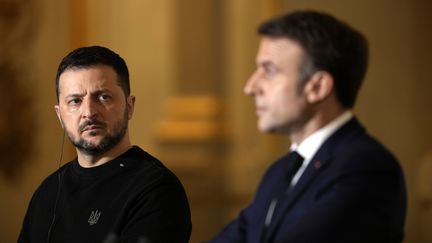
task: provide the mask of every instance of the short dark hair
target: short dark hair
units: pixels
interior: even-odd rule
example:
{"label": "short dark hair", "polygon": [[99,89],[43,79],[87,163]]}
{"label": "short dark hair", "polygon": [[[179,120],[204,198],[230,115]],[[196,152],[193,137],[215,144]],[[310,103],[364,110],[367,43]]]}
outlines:
{"label": "short dark hair", "polygon": [[130,94],[130,87],[129,74],[128,69],[126,63],[122,57],[108,48],[100,46],[90,46],[88,47],[81,47],[74,50],[64,57],[58,67],[56,77],[56,88],[57,102],[59,99],[59,79],[62,73],[67,70],[76,68],[77,69],[86,68],[98,65],[106,65],[112,67],[117,74],[118,78],[117,82],[122,89],[127,98]]}
{"label": "short dark hair", "polygon": [[326,13],[309,10],[297,11],[271,19],[261,24],[257,30],[260,35],[272,38],[287,38],[297,42],[305,50],[305,55],[302,67],[300,67],[300,82],[305,82],[315,71],[322,70],[329,72],[334,79],[336,96],[342,106],[349,108],[353,107],[368,66],[368,41],[362,34],[345,23]]}

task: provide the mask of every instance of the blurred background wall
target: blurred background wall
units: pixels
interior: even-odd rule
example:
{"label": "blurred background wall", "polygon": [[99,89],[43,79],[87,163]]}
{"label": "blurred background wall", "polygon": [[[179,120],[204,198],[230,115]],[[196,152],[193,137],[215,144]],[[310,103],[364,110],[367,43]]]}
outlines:
{"label": "blurred background wall", "polygon": [[[61,151],[62,131],[54,112],[55,99],[54,80],[57,65],[63,56],[76,47],[95,44],[109,47],[124,57],[130,69],[132,92],[137,98],[135,114],[130,126],[132,141],[158,157],[180,177],[187,191],[192,209],[193,224],[192,243],[204,241],[216,233],[250,201],[261,176],[273,160],[288,150],[289,142],[286,138],[259,134],[256,129],[256,121],[252,100],[242,94],[242,87],[255,66],[254,59],[259,40],[256,34],[256,25],[268,17],[291,10],[307,8],[326,11],[344,20],[360,30],[369,38],[371,50],[370,67],[356,107],[355,112],[371,132],[392,150],[401,161],[406,176],[409,198],[405,243],[432,242],[432,152],[431,83],[432,29],[431,2],[427,0],[323,0],[108,0],[0,0],[0,141],[2,158],[0,164],[0,242],[16,242],[26,208],[33,192],[44,178],[58,168]],[[75,157],[74,149],[66,142],[62,164]]]}

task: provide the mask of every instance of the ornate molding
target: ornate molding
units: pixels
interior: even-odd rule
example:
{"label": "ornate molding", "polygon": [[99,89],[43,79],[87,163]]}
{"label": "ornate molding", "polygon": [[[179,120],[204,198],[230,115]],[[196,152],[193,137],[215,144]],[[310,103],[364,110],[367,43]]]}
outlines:
{"label": "ornate molding", "polygon": [[211,143],[218,142],[224,139],[225,135],[221,120],[222,107],[221,102],[217,97],[209,95],[200,95],[196,96],[179,96],[171,98],[165,105],[166,116],[156,125],[156,139],[161,143],[189,144],[190,143]]}

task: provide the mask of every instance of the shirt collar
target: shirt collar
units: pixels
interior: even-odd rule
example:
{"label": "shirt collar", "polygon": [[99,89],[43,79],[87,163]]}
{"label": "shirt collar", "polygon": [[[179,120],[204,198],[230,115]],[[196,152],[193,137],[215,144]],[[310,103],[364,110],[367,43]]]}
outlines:
{"label": "shirt collar", "polygon": [[295,143],[291,145],[291,150],[296,151],[306,160],[304,161],[309,161],[315,154],[328,137],[329,137],[337,130],[350,120],[353,116],[353,113],[349,110],[348,110],[323,127],[318,130],[307,137],[304,141],[299,144],[295,144]]}

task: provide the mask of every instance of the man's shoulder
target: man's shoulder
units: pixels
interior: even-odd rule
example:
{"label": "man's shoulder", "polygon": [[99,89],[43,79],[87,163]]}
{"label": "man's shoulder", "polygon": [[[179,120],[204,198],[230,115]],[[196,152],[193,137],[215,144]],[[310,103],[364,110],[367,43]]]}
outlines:
{"label": "man's shoulder", "polygon": [[32,198],[45,197],[48,195],[52,195],[57,192],[58,188],[58,186],[63,177],[65,172],[70,165],[71,162],[68,162],[49,175],[41,181],[41,182],[35,191]]}
{"label": "man's shoulder", "polygon": [[134,146],[133,148],[128,151],[125,155],[118,158],[123,160],[130,166],[134,168],[136,172],[140,172],[157,171],[162,173],[169,169],[157,158],[144,150],[137,146]]}
{"label": "man's shoulder", "polygon": [[134,146],[128,155],[124,157],[126,165],[130,167],[129,173],[133,174],[138,180],[147,182],[152,181],[168,181],[166,180],[175,181],[179,181],[176,175],[157,158],[144,150],[137,146]]}
{"label": "man's shoulder", "polygon": [[358,168],[370,169],[386,168],[392,167],[399,171],[400,169],[400,162],[391,150],[380,141],[364,129],[364,132],[350,134],[333,142],[335,145],[332,149],[331,154],[335,161],[343,162],[344,166],[350,166]]}
{"label": "man's shoulder", "polygon": [[335,149],[340,148],[348,147],[352,148],[347,152],[351,151],[362,150],[374,150],[379,151],[385,153],[390,153],[389,149],[380,141],[374,136],[368,132],[366,128],[362,125],[358,119],[354,117],[353,119],[352,119],[335,132],[333,136],[328,139],[328,143],[334,145]]}
{"label": "man's shoulder", "polygon": [[373,168],[392,167],[400,171],[400,165],[398,160],[394,154],[381,142],[367,131],[367,129],[362,125],[358,119],[354,117],[335,132],[321,147],[317,153],[318,157],[325,160],[327,159],[331,160],[333,165],[339,165],[343,167],[362,168]]}
{"label": "man's shoulder", "polygon": [[41,186],[52,184],[54,182],[58,183],[57,182],[59,179],[59,177],[62,177],[70,167],[74,160],[73,160],[66,163],[60,167],[56,170],[52,172],[41,182]]}
{"label": "man's shoulder", "polygon": [[388,157],[394,157],[392,153],[389,148],[385,145],[377,138],[373,135],[364,130],[364,132],[356,134],[347,138],[342,140],[339,147],[345,148],[349,147],[351,149],[341,149],[348,153],[360,153],[373,154],[380,155]]}

